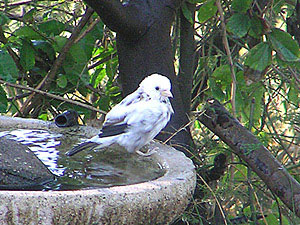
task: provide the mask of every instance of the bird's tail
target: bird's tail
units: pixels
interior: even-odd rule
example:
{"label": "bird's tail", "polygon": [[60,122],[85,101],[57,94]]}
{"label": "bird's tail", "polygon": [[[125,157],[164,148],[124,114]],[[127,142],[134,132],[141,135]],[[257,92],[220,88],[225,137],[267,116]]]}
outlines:
{"label": "bird's tail", "polygon": [[92,149],[91,150],[97,146],[98,146],[98,144],[94,142],[84,142],[74,147],[65,154],[68,156],[72,156],[77,153],[88,148]]}

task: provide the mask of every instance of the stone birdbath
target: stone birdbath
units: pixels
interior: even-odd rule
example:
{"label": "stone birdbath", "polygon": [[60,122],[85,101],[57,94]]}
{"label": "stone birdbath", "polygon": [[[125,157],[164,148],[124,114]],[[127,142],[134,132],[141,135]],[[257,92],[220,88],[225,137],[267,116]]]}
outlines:
{"label": "stone birdbath", "polygon": [[[156,179],[144,182],[124,185],[119,185],[110,187],[59,191],[53,190],[44,191],[22,190],[18,191],[14,190],[0,190],[0,224],[13,224],[17,225],[32,224],[137,224],[169,224],[182,214],[190,201],[194,191],[196,183],[196,175],[193,162],[181,152],[169,146],[161,144],[157,142],[153,142],[148,147],[158,149],[156,153],[150,156],[155,161],[161,165],[165,171],[163,175]],[[4,116],[0,116],[0,129],[38,129],[62,133],[66,131],[66,128],[58,128],[53,122],[49,122],[33,119],[13,118]],[[96,134],[100,130],[90,127],[80,126],[76,128],[76,132],[88,138]]]}

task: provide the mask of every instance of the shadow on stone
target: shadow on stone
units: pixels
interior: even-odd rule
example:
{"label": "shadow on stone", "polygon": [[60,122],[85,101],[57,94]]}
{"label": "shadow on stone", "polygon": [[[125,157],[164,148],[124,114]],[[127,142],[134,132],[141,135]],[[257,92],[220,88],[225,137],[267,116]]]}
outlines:
{"label": "shadow on stone", "polygon": [[4,138],[0,138],[0,190],[31,190],[40,189],[45,184],[54,180],[55,176],[49,170],[35,155],[27,146],[21,144],[16,141]]}

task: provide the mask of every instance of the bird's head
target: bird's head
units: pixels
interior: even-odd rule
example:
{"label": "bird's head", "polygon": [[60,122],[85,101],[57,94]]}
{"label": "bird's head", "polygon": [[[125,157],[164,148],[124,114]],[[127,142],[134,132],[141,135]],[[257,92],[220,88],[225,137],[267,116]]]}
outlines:
{"label": "bird's head", "polygon": [[172,93],[171,92],[171,83],[169,79],[165,76],[158,74],[153,74],[151,75],[146,77],[139,85],[142,90],[148,95],[153,99],[162,99],[166,98],[173,97]]}

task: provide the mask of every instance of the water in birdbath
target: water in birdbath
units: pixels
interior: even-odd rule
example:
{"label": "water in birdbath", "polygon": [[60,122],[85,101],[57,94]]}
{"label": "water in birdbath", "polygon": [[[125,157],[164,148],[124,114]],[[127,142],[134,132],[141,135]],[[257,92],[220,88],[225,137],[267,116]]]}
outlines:
{"label": "water in birdbath", "polygon": [[4,137],[15,140],[29,147],[35,154],[48,168],[56,177],[55,181],[49,183],[42,187],[42,190],[64,190],[87,189],[133,184],[156,179],[164,174],[164,169],[150,157],[143,157],[136,154],[130,154],[118,146],[114,146],[104,149],[100,149],[93,151],[86,150],[71,157],[66,156],[65,153],[69,150],[77,143],[83,141],[74,135],[60,134],[43,130],[36,130],[18,129],[16,130],[0,130],[0,138]]}

